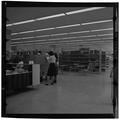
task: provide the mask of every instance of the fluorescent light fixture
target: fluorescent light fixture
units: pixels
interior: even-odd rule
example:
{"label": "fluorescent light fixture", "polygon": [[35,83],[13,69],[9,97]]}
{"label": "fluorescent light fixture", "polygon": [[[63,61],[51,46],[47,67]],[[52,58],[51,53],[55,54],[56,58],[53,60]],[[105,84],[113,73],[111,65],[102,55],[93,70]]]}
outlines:
{"label": "fluorescent light fixture", "polygon": [[80,31],[76,32],[72,32],[68,34],[75,34],[84,33],[91,32],[89,31]]}
{"label": "fluorescent light fixture", "polygon": [[18,44],[21,43],[19,44],[24,43],[30,43],[34,44],[34,42],[45,42],[49,40],[33,40],[31,41],[26,41],[16,42],[12,42],[16,44],[16,43]]}
{"label": "fluorescent light fixture", "polygon": [[49,36],[54,36],[65,35],[66,35],[70,33],[61,33],[59,34],[52,34]]}
{"label": "fluorescent light fixture", "polygon": [[93,22],[83,23],[80,25],[88,25],[100,23],[111,22],[114,20],[103,20],[101,21],[97,21]]}
{"label": "fluorescent light fixture", "polygon": [[33,30],[36,32],[48,30],[52,30],[56,28],[45,28],[45,29]]}
{"label": "fluorescent light fixture", "polygon": [[48,16],[40,18],[35,19],[36,21],[49,19],[52,18],[61,17],[62,16],[66,16],[64,15],[66,14],[62,13],[60,14],[59,14]]}
{"label": "fluorescent light fixture", "polygon": [[73,37],[61,38],[64,39],[70,39],[81,38],[92,37],[96,37],[96,35],[92,35],[88,36],[83,36]]}
{"label": "fluorescent light fixture", "polygon": [[86,12],[96,10],[106,8],[104,7],[90,7],[92,8],[88,8],[79,10],[68,12],[65,14],[69,15],[73,14]]}
{"label": "fluorescent light fixture", "polygon": [[6,27],[17,25],[28,23],[36,21],[34,20],[25,20],[27,21],[18,22],[10,24],[5,25],[8,26]]}
{"label": "fluorescent light fixture", "polygon": [[96,35],[91,35],[87,36],[81,36],[78,38],[90,37],[96,37]]}
{"label": "fluorescent light fixture", "polygon": [[35,32],[36,31],[32,30],[31,31],[27,31],[15,33],[10,34],[13,35],[22,34]]}
{"label": "fluorescent light fixture", "polygon": [[49,37],[51,35],[44,35],[40,36],[35,36],[35,38],[45,37]]}
{"label": "fluorescent light fixture", "polygon": [[97,38],[93,39],[87,39],[83,40],[84,42],[89,41],[96,40],[100,40],[100,38]]}
{"label": "fluorescent light fixture", "polygon": [[31,39],[35,37],[28,37],[26,38],[27,37],[21,39]]}
{"label": "fluorescent light fixture", "polygon": [[79,37],[67,37],[65,38],[61,38],[64,39],[74,39]]}
{"label": "fluorescent light fixture", "polygon": [[44,35],[40,36],[28,37],[19,38],[11,39],[12,41],[15,40],[20,40],[23,39],[21,40],[25,39],[29,39],[36,38],[45,37],[49,37],[51,35]]}
{"label": "fluorescent light fixture", "polygon": [[23,38],[17,38],[11,39],[12,41],[15,40],[27,39],[27,37]]}
{"label": "fluorescent light fixture", "polygon": [[110,38],[102,38],[103,40],[108,39],[110,40],[113,39],[112,37]]}
{"label": "fluorescent light fixture", "polygon": [[16,33],[12,33],[11,35],[23,34],[28,33],[37,32],[42,31],[56,29],[54,28],[44,28],[46,29],[41,29],[29,31],[20,32]]}
{"label": "fluorescent light fixture", "polygon": [[97,38],[98,39],[92,39],[80,40],[75,40],[65,41],[61,41],[62,43],[65,42],[69,42],[69,43],[73,42],[77,42],[81,41],[84,42],[88,40],[88,41],[93,40],[101,40]]}
{"label": "fluorescent light fixture", "polygon": [[113,34],[102,34],[100,35],[96,35],[99,36],[107,36],[112,35],[113,37]]}
{"label": "fluorescent light fixture", "polygon": [[[56,45],[59,47],[70,47],[75,46],[73,47],[78,46],[78,47],[82,44],[79,42],[76,43],[78,44],[74,43],[67,43],[55,44]],[[91,45],[88,43],[83,43],[86,44]]]}
{"label": "fluorescent light fixture", "polygon": [[46,39],[50,41],[51,40],[61,40],[63,38],[56,38],[52,39]]}
{"label": "fluorescent light fixture", "polygon": [[10,39],[13,40],[20,40],[27,39],[31,39],[35,37],[22,37],[24,38],[20,38]]}
{"label": "fluorescent light fixture", "polygon": [[57,27],[54,28],[64,28],[73,27],[80,26],[80,24],[74,24],[73,25],[69,25]]}
{"label": "fluorescent light fixture", "polygon": [[40,18],[33,19],[20,22],[12,23],[13,24],[8,24],[6,25],[7,27],[17,25],[28,23],[34,22],[37,21],[49,19],[58,17],[65,16],[65,14],[63,13],[59,14],[58,14],[44,17]]}
{"label": "fluorescent light fixture", "polygon": [[[93,41],[94,43],[107,43],[112,41]],[[91,41],[91,42],[92,42],[92,41]]]}
{"label": "fluorescent light fixture", "polygon": [[106,28],[108,29],[103,29],[91,30],[91,32],[103,31],[112,30],[114,29],[112,28]]}

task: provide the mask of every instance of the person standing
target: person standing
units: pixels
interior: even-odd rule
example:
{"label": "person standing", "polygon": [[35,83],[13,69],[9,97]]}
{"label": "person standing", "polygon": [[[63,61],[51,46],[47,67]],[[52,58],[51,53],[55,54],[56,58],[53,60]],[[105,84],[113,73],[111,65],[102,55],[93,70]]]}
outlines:
{"label": "person standing", "polygon": [[[52,83],[50,84],[54,84],[56,81],[57,72],[56,65],[56,58],[54,53],[52,52],[54,51],[51,51],[47,54],[49,54],[49,61],[48,59],[49,63],[49,66],[47,75],[49,76],[49,81]],[[48,85],[48,84],[47,83],[47,85]]]}
{"label": "person standing", "polygon": [[58,82],[57,81],[58,68],[59,62],[57,53],[54,53],[54,54],[56,58],[55,67],[56,67],[56,71],[55,78],[53,82],[54,83]]}
{"label": "person standing", "polygon": [[41,56],[42,61],[41,64],[41,70],[42,78],[42,82],[46,83],[47,81],[47,75],[49,64],[47,57],[47,56],[49,56],[44,53],[42,53]]}

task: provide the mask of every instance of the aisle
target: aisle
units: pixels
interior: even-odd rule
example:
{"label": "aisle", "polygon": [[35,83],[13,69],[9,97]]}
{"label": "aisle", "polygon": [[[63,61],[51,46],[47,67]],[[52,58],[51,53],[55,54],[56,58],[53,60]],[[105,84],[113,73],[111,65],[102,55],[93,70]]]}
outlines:
{"label": "aisle", "polygon": [[100,74],[79,73],[73,73],[63,72],[65,73],[59,75],[58,78],[58,82],[56,85],[50,86],[41,85],[36,88],[28,90],[28,91],[11,96],[7,98],[8,107],[7,108],[7,113],[31,113],[35,114],[44,113],[90,113],[112,113],[111,94],[111,84],[109,76],[109,70],[108,72],[104,72]]}

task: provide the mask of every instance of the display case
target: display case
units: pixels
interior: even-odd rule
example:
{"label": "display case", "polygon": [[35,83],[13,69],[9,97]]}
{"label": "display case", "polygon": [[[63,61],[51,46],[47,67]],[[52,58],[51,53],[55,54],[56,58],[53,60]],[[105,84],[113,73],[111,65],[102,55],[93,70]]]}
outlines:
{"label": "display case", "polygon": [[15,90],[23,89],[24,88],[30,85],[32,85],[32,65],[24,64],[25,65],[21,68],[14,67],[18,65],[14,64],[11,64],[11,65],[14,69],[15,70],[11,69],[13,70],[7,70],[6,68],[6,72],[5,87],[6,91]]}

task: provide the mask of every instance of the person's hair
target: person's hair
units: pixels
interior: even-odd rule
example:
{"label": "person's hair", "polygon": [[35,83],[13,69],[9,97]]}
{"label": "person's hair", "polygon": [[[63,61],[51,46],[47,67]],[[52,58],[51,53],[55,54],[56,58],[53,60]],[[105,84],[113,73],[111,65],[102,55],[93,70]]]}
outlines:
{"label": "person's hair", "polygon": [[41,54],[43,52],[39,51],[37,52]]}
{"label": "person's hair", "polygon": [[51,51],[47,53],[51,56],[55,54],[53,53],[55,52]]}

